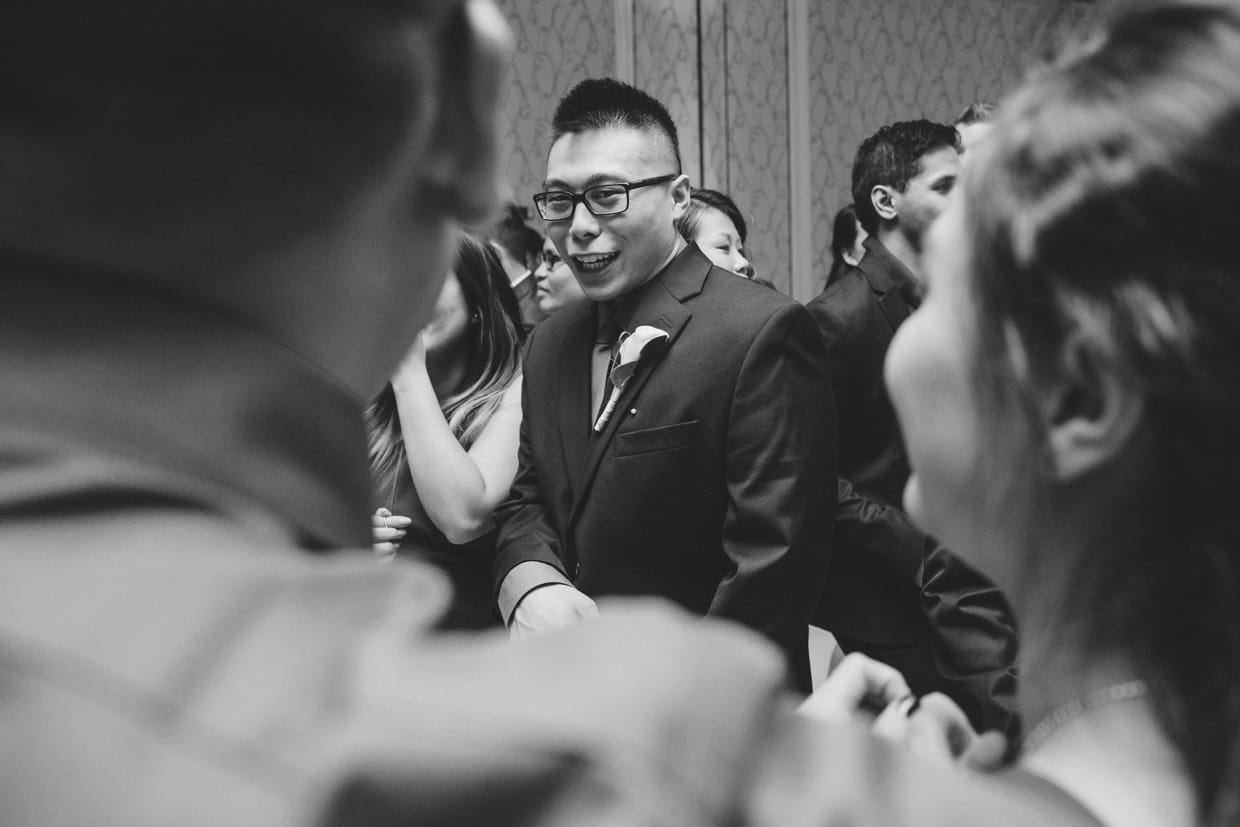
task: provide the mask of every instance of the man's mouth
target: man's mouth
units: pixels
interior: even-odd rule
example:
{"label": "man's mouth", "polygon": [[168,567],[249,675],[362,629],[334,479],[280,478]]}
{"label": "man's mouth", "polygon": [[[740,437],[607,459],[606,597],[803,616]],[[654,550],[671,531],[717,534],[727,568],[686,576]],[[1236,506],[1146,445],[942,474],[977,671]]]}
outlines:
{"label": "man's mouth", "polygon": [[597,274],[603,270],[618,257],[619,252],[595,254],[572,255],[571,257],[578,271],[587,274]]}

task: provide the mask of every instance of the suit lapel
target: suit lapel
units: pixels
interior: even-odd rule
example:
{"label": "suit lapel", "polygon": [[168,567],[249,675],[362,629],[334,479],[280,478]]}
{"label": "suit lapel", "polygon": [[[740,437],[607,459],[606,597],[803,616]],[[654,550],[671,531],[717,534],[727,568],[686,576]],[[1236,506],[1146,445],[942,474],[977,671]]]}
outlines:
{"label": "suit lapel", "polygon": [[[555,382],[560,441],[566,479],[576,499],[579,471],[585,458],[590,437],[590,377],[595,335],[595,316],[592,305],[583,303],[581,317],[567,330],[559,348],[556,361]],[[572,312],[568,309],[560,312]]]}
{"label": "suit lapel", "polygon": [[659,366],[664,363],[692,314],[681,302],[701,291],[703,282],[711,266],[694,244],[684,251],[669,264],[666,270],[645,288],[635,304],[629,317],[621,320],[625,329],[631,331],[642,325],[651,325],[667,331],[669,336],[665,345],[655,353],[647,352],[639,362],[636,370],[622,392],[614,412],[600,433],[590,433],[584,460],[577,483],[574,487],[575,501],[569,525],[573,526],[580,515],[602,460],[608,451],[622,422]]}
{"label": "suit lapel", "polygon": [[[894,267],[904,268],[876,239],[866,239],[865,245],[867,252],[857,266],[877,296],[877,303],[894,332],[911,313],[910,307],[898,285],[898,280],[888,271]],[[911,273],[907,273],[907,279],[914,279]]]}

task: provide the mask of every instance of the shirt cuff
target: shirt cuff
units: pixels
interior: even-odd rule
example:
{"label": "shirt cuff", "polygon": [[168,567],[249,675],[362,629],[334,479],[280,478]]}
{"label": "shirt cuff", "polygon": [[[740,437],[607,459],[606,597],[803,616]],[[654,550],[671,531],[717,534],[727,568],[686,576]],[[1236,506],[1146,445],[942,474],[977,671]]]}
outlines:
{"label": "shirt cuff", "polygon": [[554,585],[566,585],[571,587],[572,583],[555,567],[539,561],[526,561],[515,566],[507,574],[501,584],[497,598],[498,608],[506,626],[511,624],[513,615],[521,600],[532,591],[545,586]]}

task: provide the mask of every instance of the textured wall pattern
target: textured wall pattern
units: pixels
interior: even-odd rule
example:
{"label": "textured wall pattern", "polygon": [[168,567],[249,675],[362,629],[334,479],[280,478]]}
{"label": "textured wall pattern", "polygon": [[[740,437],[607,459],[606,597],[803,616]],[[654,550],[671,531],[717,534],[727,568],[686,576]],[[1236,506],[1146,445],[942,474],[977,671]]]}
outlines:
{"label": "textured wall pattern", "polygon": [[746,246],[758,275],[771,281],[786,293],[789,289],[789,178],[786,25],[783,5],[760,0],[728,0],[726,20],[728,136],[727,147],[729,192],[749,221],[751,234]]}
{"label": "textured wall pattern", "polygon": [[700,181],[701,158],[700,133],[697,1],[693,0],[636,0],[634,10],[635,85],[649,93],[667,106],[679,132],[683,169],[695,183]]}
{"label": "textured wall pattern", "polygon": [[533,209],[529,197],[541,188],[549,137],[549,126],[556,102],[577,82],[587,77],[613,75],[615,62],[615,44],[612,0],[497,0],[514,33],[516,44],[504,106],[506,129],[502,148],[504,169],[517,204]]}

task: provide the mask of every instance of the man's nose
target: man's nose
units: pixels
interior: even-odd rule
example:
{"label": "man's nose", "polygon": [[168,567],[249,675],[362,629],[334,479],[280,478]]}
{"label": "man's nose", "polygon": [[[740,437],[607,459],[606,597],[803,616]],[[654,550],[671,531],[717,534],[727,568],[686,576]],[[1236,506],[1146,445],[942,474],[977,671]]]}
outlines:
{"label": "man's nose", "polygon": [[574,204],[574,211],[571,219],[570,232],[574,238],[587,238],[595,236],[599,233],[599,225],[596,217],[589,210],[584,201]]}

